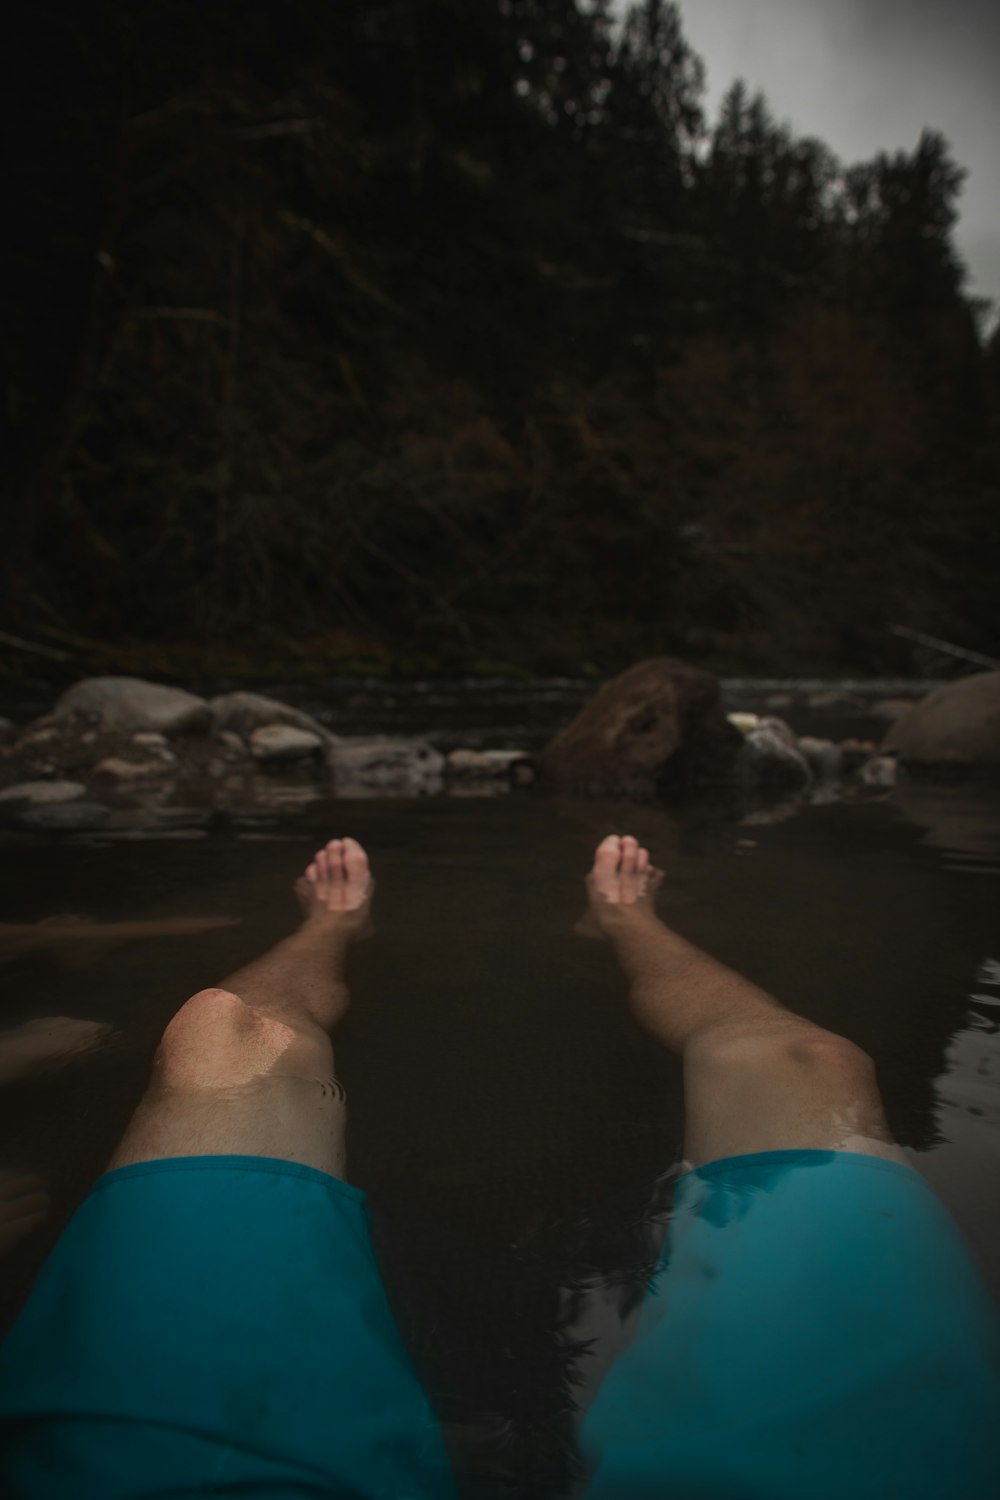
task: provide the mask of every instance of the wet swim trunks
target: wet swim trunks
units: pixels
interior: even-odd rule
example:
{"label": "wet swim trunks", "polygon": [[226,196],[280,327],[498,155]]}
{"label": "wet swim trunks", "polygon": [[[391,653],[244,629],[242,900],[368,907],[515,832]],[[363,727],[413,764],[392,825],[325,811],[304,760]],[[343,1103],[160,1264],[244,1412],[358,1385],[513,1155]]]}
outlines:
{"label": "wet swim trunks", "polygon": [[440,1435],[395,1328],[370,1244],[363,1193],[316,1169],[268,1158],[203,1156],[146,1162],[113,1171],[99,1179],[54,1250],[0,1355],[0,1406],[9,1494],[42,1500],[169,1500],[214,1494],[289,1500],[323,1496],[440,1500],[455,1494]]}
{"label": "wet swim trunks", "polygon": [[640,1500],[676,1496],[691,1500],[933,1500],[952,1494],[967,1500],[996,1500],[1000,1487],[994,1433],[1000,1410],[1000,1318],[953,1220],[915,1169],[855,1152],[783,1151],[736,1157],[707,1164],[679,1179],[659,1272],[637,1318],[636,1336],[605,1379],[584,1423],[584,1445],[594,1465],[585,1500]]}
{"label": "wet swim trunks", "polygon": [[[213,1494],[287,1500],[325,1496],[433,1500],[454,1494],[438,1430],[394,1328],[370,1244],[362,1193],[312,1168],[254,1157],[195,1157],[138,1164],[102,1177],[60,1240],[0,1356],[0,1418],[6,1431],[8,1493],[25,1500],[177,1500]],[[597,1457],[585,1500],[755,1500],[996,1499],[991,1420],[999,1409],[997,1315],[950,1216],[916,1172],[888,1161],[847,1153],[787,1151],[716,1161],[680,1178],[660,1272],[639,1316],[637,1335],[606,1379],[586,1420],[585,1435]]]}

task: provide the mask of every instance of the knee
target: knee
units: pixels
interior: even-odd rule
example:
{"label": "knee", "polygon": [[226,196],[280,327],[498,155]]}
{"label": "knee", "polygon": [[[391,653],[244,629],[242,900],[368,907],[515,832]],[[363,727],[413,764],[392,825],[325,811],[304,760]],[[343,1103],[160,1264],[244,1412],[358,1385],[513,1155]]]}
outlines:
{"label": "knee", "polygon": [[155,1069],[160,1081],[169,1086],[185,1088],[236,1086],[272,1072],[301,1047],[302,1038],[292,1027],[244,1002],[235,993],[212,987],[193,995],[172,1019],[162,1037],[155,1059]]}
{"label": "knee", "polygon": [[752,1031],[738,1028],[720,1027],[702,1037],[697,1043],[698,1061],[717,1068],[765,1073],[797,1074],[802,1080],[835,1078],[852,1083],[866,1082],[874,1078],[874,1063],[865,1051],[847,1038],[807,1023],[797,1023],[789,1026]]}

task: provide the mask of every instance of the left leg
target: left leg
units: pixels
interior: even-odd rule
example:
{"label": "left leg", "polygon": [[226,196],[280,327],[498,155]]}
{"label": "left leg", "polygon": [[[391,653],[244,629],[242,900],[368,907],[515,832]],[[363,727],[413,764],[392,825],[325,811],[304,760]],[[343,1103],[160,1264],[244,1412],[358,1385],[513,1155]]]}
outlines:
{"label": "left leg", "polygon": [[168,1026],[155,1058],[151,1082],[110,1164],[110,1169],[152,1159],[223,1154],[271,1157],[299,1162],[339,1177],[344,1176],[346,1112],[342,1087],[336,1082],[330,1031],[348,1007],[345,962],[348,945],[366,929],[373,885],[365,851],[354,839],[332,840],[320,851],[294,888],[305,911],[299,930],[259,958],[189,999]]}

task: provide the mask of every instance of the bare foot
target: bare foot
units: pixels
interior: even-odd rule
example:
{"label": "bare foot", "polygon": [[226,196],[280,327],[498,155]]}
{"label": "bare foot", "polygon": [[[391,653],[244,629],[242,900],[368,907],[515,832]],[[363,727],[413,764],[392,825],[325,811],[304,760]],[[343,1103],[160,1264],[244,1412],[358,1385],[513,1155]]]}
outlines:
{"label": "bare foot", "polygon": [[38,1177],[11,1170],[2,1170],[0,1174],[0,1254],[6,1253],[43,1222],[48,1215],[51,1202],[42,1182]]}
{"label": "bare foot", "polygon": [[370,909],[374,886],[366,852],[360,843],[352,838],[330,840],[316,855],[302,876],[295,882],[294,891],[303,907],[307,921],[333,925],[354,937],[365,937],[371,932]]}
{"label": "bare foot", "polygon": [[576,926],[576,932],[588,937],[603,938],[610,928],[637,917],[655,919],[654,894],[663,879],[663,872],[652,865],[649,852],[634,836],[609,835],[597,846],[593,865],[586,879],[589,902],[589,910]]}
{"label": "bare foot", "polygon": [[25,1076],[34,1076],[52,1071],[91,1053],[115,1039],[118,1035],[110,1023],[64,1017],[45,1017],[26,1022],[20,1026],[0,1034],[0,1083],[6,1083]]}

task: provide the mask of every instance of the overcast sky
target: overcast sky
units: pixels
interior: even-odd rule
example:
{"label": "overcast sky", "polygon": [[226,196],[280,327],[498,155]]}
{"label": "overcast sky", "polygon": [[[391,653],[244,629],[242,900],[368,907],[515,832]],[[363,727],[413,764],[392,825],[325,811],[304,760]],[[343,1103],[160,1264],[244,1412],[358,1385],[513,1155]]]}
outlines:
{"label": "overcast sky", "polygon": [[970,290],[1000,303],[1000,0],[680,0],[685,34],[706,65],[708,109],[713,116],[720,96],[738,75],[764,91],[775,116],[790,123],[797,134],[820,136],[847,163],[871,157],[878,149],[914,149],[924,125],[943,131],[955,158],[968,171],[955,238],[971,274]]}

